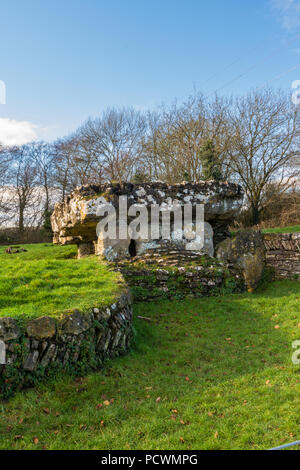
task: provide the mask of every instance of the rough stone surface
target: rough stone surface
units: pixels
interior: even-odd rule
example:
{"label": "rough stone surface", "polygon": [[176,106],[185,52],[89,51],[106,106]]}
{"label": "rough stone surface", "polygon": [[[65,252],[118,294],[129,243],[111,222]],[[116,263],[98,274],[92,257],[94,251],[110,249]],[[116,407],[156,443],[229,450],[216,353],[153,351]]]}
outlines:
{"label": "rough stone surface", "polygon": [[80,243],[78,246],[78,259],[79,259],[92,254],[95,254],[95,246],[93,242],[87,242],[85,243]]}
{"label": "rough stone surface", "polygon": [[23,365],[23,369],[26,371],[28,371],[32,372],[35,368],[37,364],[38,360],[39,353],[37,350],[33,350],[35,351],[30,352],[25,361]]}
{"label": "rough stone surface", "polygon": [[10,318],[1,318],[0,323],[2,327],[0,343],[0,358],[3,362],[0,369],[0,395],[7,397],[15,390],[35,383],[35,376],[37,381],[43,371],[47,374],[50,369],[60,369],[68,371],[70,366],[72,373],[78,369],[80,374],[90,370],[95,370],[100,367],[106,357],[113,357],[126,352],[129,347],[132,336],[132,317],[131,298],[128,291],[123,291],[112,305],[104,307],[95,307],[90,309],[90,313],[83,313],[76,310],[72,312],[62,314],[60,318],[42,317],[31,321],[26,326],[18,326],[15,320]]}
{"label": "rough stone surface", "polygon": [[137,256],[130,260],[122,260],[117,263],[117,267],[122,273],[127,282],[130,286],[135,301],[154,300],[160,298],[181,299],[187,297],[198,297],[214,295],[226,292],[238,292],[244,290],[245,285],[242,273],[234,267],[221,262],[214,258],[191,251],[159,251],[153,250],[152,252]]}
{"label": "rough stone surface", "polygon": [[13,340],[19,338],[20,334],[20,330],[17,323],[15,319],[6,317],[2,318],[0,318],[0,339],[2,339],[5,341]]}
{"label": "rough stone surface", "polygon": [[6,347],[4,341],[0,340],[0,365],[6,364]]}
{"label": "rough stone surface", "polygon": [[[56,204],[51,220],[54,234],[54,243],[66,244],[71,243],[77,243],[79,247],[79,257],[92,253],[101,254],[110,261],[132,256],[130,235],[124,240],[110,240],[96,235],[96,227],[100,219],[98,209],[108,204],[118,210],[120,196],[127,196],[128,210],[134,203],[149,209],[154,205],[159,205],[161,213],[168,213],[172,204],[184,205],[189,204],[194,207],[198,204],[203,204],[206,224],[206,242],[203,248],[197,248],[197,240],[191,241],[185,232],[181,241],[175,240],[176,235],[171,225],[171,240],[165,239],[161,236],[155,240],[151,240],[148,230],[148,237],[137,240],[134,247],[134,254],[142,254],[153,248],[170,245],[170,250],[175,244],[176,249],[190,249],[213,255],[213,246],[228,236],[228,226],[238,214],[242,205],[243,195],[241,187],[233,183],[210,181],[195,183],[185,183],[170,185],[160,182],[137,184],[127,183],[117,184],[89,185],[78,188],[62,203]],[[136,217],[128,216],[128,223]],[[150,209],[148,211],[150,223]]]}
{"label": "rough stone surface", "polygon": [[266,252],[266,260],[267,266],[273,270],[276,279],[300,279],[300,233],[285,233],[281,234],[273,233],[269,233],[263,235]]}
{"label": "rough stone surface", "polygon": [[263,239],[261,232],[249,229],[238,232],[233,238],[228,238],[219,244],[216,249],[216,257],[220,260],[231,264],[240,268],[243,274],[247,288],[251,293],[257,286],[262,277],[265,265],[265,249]]}
{"label": "rough stone surface", "polygon": [[59,335],[61,336],[66,334],[69,335],[74,335],[76,336],[91,328],[92,322],[92,315],[82,315],[79,311],[75,310],[67,316],[64,316],[60,322],[58,327]]}
{"label": "rough stone surface", "polygon": [[56,332],[56,323],[54,319],[48,316],[44,316],[36,319],[31,320],[27,328],[27,333],[29,337],[33,337],[41,340],[42,339],[50,338],[54,336]]}

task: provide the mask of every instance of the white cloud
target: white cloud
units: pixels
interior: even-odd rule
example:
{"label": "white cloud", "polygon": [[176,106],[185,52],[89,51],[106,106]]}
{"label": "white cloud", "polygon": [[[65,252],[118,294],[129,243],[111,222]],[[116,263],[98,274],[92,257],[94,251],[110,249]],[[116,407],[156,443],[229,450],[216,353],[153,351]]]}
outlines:
{"label": "white cloud", "polygon": [[21,145],[26,143],[37,139],[37,135],[36,132],[37,126],[32,123],[28,121],[19,121],[12,119],[4,118],[0,118],[0,143],[7,145]]}
{"label": "white cloud", "polygon": [[294,2],[294,0],[271,0],[271,3],[273,7],[281,10],[284,11],[288,10],[292,5]]}
{"label": "white cloud", "polygon": [[273,9],[277,14],[282,25],[285,29],[290,31],[294,30],[300,26],[300,0],[270,0],[270,3]]}

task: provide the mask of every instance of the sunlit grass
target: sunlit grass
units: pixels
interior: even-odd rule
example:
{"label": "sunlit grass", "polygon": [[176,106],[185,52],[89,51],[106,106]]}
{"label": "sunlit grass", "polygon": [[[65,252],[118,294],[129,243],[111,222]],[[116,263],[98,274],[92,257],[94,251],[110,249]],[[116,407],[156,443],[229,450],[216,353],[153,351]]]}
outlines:
{"label": "sunlit grass", "polygon": [[265,233],[293,233],[300,232],[300,225],[296,225],[294,226],[280,227],[263,229],[262,232]]}
{"label": "sunlit grass", "polygon": [[[136,341],[129,355],[110,361],[104,370],[79,380],[58,377],[56,382],[39,385],[36,389],[19,393],[11,400],[2,404],[0,418],[0,448],[6,449],[264,449],[300,438],[300,366],[292,364],[292,342],[300,337],[299,319],[300,299],[300,282],[280,281],[261,288],[255,293],[180,301],[164,301],[153,303],[142,303],[135,306]],[[141,320],[137,316],[150,317],[152,322]]]}
{"label": "sunlit grass", "polygon": [[1,247],[0,262],[0,316],[18,317],[22,319],[45,315],[57,316],[65,310],[75,308],[84,311],[93,306],[101,306],[113,301],[120,288],[121,280],[119,274],[109,269],[105,263],[100,263],[98,258],[90,256],[80,260],[76,259],[77,250],[75,246],[58,246],[43,244],[23,245],[27,251],[14,254],[5,254],[5,248]]}

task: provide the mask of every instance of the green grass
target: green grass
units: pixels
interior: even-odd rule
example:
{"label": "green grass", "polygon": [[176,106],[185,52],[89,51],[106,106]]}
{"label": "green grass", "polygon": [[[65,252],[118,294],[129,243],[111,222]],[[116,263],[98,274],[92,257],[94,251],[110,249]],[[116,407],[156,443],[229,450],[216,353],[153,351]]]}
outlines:
{"label": "green grass", "polygon": [[104,263],[100,263],[96,257],[88,257],[80,260],[76,259],[76,246],[60,246],[40,244],[34,245],[23,245],[28,251],[10,255],[5,253],[5,247],[1,247],[0,260],[0,317],[8,316],[21,319],[32,318],[47,314],[55,317],[66,310],[76,308],[84,312],[91,306],[100,306],[113,302],[121,287],[120,275],[114,272]]}
{"label": "green grass", "polygon": [[293,233],[300,232],[300,225],[296,225],[294,226],[280,227],[263,229],[262,232],[265,233]]}
{"label": "green grass", "polygon": [[[56,382],[40,385],[35,389],[18,393],[14,398],[0,406],[0,448],[5,449],[263,449],[300,439],[300,367],[292,364],[292,341],[300,338],[299,319],[300,297],[300,283],[292,281],[280,281],[261,288],[255,293],[180,301],[162,301],[155,303],[142,303],[135,306],[136,344],[128,355],[109,362],[104,370],[81,379],[58,378]],[[139,319],[138,315],[151,318],[151,322]]]}

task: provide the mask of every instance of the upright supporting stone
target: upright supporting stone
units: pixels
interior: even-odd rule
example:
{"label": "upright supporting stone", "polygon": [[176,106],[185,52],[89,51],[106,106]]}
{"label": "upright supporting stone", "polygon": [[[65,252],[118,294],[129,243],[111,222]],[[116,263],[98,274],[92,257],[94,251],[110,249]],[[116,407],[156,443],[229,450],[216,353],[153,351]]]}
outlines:
{"label": "upright supporting stone", "polygon": [[95,246],[93,242],[89,242],[85,243],[82,243],[78,244],[78,259],[82,258],[82,257],[90,255],[95,254]]}
{"label": "upright supporting stone", "polygon": [[238,232],[234,237],[226,239],[217,246],[216,257],[221,261],[232,264],[241,269],[248,291],[251,292],[255,290],[262,277],[265,265],[265,248],[262,235],[260,231],[249,229],[245,229]]}

